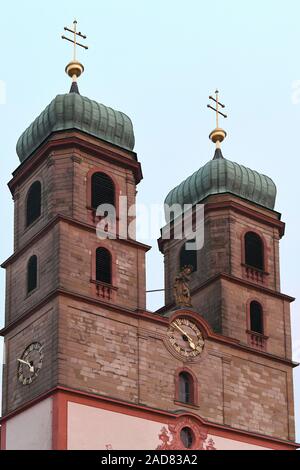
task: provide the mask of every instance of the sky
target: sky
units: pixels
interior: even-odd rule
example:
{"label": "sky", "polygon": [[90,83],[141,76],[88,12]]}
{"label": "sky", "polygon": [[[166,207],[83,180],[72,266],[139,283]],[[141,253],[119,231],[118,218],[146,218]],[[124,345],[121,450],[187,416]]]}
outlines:
{"label": "sky", "polygon": [[[208,96],[218,87],[221,99],[226,105],[228,119],[222,123],[229,135],[223,146],[223,156],[270,176],[276,183],[278,191],[276,206],[286,224],[286,233],[281,242],[281,271],[282,291],[297,298],[291,312],[295,360],[300,362],[300,354],[299,232],[300,170],[298,140],[300,121],[300,30],[299,26],[300,4],[299,0],[246,0],[205,0],[117,0],[103,1],[53,0],[46,2],[28,0],[6,2],[2,7],[0,22],[1,63],[0,70],[0,196],[2,216],[0,259],[5,260],[13,251],[13,203],[7,185],[13,171],[19,164],[14,147],[20,134],[57,94],[68,92],[70,84],[64,68],[71,58],[71,45],[60,39],[64,26],[71,26],[74,18],[78,19],[78,28],[88,36],[89,51],[79,51],[79,58],[86,67],[79,84],[81,94],[128,114],[133,122],[136,139],[136,151],[143,168],[144,179],[138,187],[138,202],[144,204],[161,204],[170,190],[213,157],[214,148],[207,137],[214,126],[213,112],[207,109]],[[153,240],[141,240],[154,246],[147,257],[147,286],[149,290],[163,288],[163,259],[157,248],[158,231]],[[300,367],[295,372],[295,381],[298,442],[300,438]],[[4,324],[4,294],[5,280],[3,269],[0,275],[0,324]],[[148,294],[148,309],[156,309],[163,304],[162,294]]]}

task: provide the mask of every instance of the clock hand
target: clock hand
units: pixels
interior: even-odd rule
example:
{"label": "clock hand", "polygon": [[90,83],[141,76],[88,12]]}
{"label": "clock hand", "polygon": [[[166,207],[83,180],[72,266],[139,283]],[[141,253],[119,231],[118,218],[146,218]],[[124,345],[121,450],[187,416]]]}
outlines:
{"label": "clock hand", "polygon": [[33,366],[28,362],[21,359],[17,359],[18,361],[19,362],[24,364],[28,366],[30,371],[30,372],[34,372],[34,366]]}
{"label": "clock hand", "polygon": [[31,367],[30,363],[26,361],[21,359],[17,359],[18,361],[19,362],[23,364],[28,365],[30,367]]}
{"label": "clock hand", "polygon": [[196,349],[195,343],[194,343],[192,338],[175,322],[172,324],[184,335],[185,335],[188,340],[189,344],[192,349]]}
{"label": "clock hand", "polygon": [[174,321],[174,326],[183,334],[187,337],[189,341],[193,342],[190,336],[175,322]]}

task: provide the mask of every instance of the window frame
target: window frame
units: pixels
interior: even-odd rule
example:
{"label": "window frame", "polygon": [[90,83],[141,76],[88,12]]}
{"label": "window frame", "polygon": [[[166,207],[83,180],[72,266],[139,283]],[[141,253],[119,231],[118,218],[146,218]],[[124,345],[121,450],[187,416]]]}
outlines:
{"label": "window frame", "polygon": [[[43,212],[43,185],[41,180],[40,179],[36,179],[33,183],[31,183],[28,189],[27,189],[25,201],[25,220],[24,227],[25,225],[25,230],[28,230],[39,221],[42,216]],[[34,185],[37,185],[35,184],[39,184],[40,190],[40,212],[38,216],[33,220],[29,223],[28,222],[28,207],[30,193]]]}
{"label": "window frame", "polygon": [[[264,319],[265,315],[264,314],[264,310],[263,306],[261,302],[255,299],[251,299],[249,303],[248,312],[248,328],[249,332],[265,336],[265,324]],[[261,318],[260,321],[262,327],[262,331],[258,331],[254,330],[251,328],[252,324],[251,311],[251,307],[254,303],[258,305],[259,305],[260,309]]]}
{"label": "window frame", "polygon": [[[187,263],[182,264],[182,258],[183,252],[187,254],[187,250],[185,248],[186,244],[190,242],[195,242],[195,240],[185,240],[185,241],[181,246],[179,250],[179,269],[182,270],[184,266],[191,265],[194,267],[191,263]],[[194,253],[195,253],[195,269],[193,269],[192,274],[198,271],[198,250],[189,250],[191,251]]]}
{"label": "window frame", "polygon": [[[180,430],[180,438],[181,442],[185,449],[190,450],[192,449],[195,444],[195,434],[193,430],[190,426],[183,426]],[[183,432],[185,432],[186,431],[188,433],[190,438],[191,438],[191,442],[189,446],[186,445],[183,438]]]}
{"label": "window frame", "polygon": [[[94,278],[97,284],[98,283],[105,284],[109,286],[112,286],[113,284],[113,259],[112,252],[106,247],[102,246],[98,246],[95,251],[95,261]],[[97,252],[101,250],[106,252],[109,254],[110,266],[110,282],[107,282],[103,280],[97,279],[97,268],[98,270],[97,261]]]}
{"label": "window frame", "polygon": [[[36,254],[32,254],[28,259],[27,263],[26,272],[26,295],[29,296],[31,295],[38,289],[39,285],[39,264],[38,257]],[[34,259],[36,260],[36,264],[35,283],[35,287],[34,287],[29,290],[29,282],[30,278],[29,276],[30,262]]]}
{"label": "window frame", "polygon": [[120,186],[114,174],[108,172],[104,169],[100,167],[96,167],[98,168],[93,168],[89,170],[86,176],[86,207],[88,211],[88,219],[91,224],[96,225],[99,221],[100,218],[96,216],[96,210],[92,206],[92,178],[95,173],[102,173],[109,177],[112,181],[114,185],[115,193],[115,201],[116,225],[115,229],[117,237],[119,233],[119,196],[121,195]]}
{"label": "window frame", "polygon": [[[199,393],[198,392],[198,381],[194,373],[189,368],[185,367],[183,368],[179,368],[175,373],[175,404],[188,407],[194,408],[198,408]],[[189,402],[182,401],[180,394],[180,375],[185,374],[190,378],[190,384],[191,388],[190,393],[191,397]]]}
{"label": "window frame", "polygon": [[88,196],[88,208],[94,212],[98,211],[97,210],[97,208],[93,207],[93,179],[97,173],[101,174],[108,178],[112,183],[114,191],[114,206],[117,214],[117,204],[118,187],[116,183],[115,179],[112,175],[107,173],[103,168],[95,168],[89,173],[88,178],[88,185],[87,189],[89,193]]}
{"label": "window frame", "polygon": [[[266,308],[264,302],[260,299],[252,297],[247,301],[247,327],[246,332],[248,339],[248,345],[253,348],[263,351],[267,351],[267,343],[269,338],[268,333],[268,324],[266,314]],[[263,333],[256,332],[251,330],[251,322],[250,311],[252,302],[257,302],[261,306],[262,312],[262,317]]]}
{"label": "window frame", "polygon": [[[254,230],[253,229],[249,229],[244,232],[243,237],[243,264],[248,267],[254,270],[256,270],[262,272],[266,272],[266,259],[265,252],[266,250],[264,238],[258,233]],[[247,247],[246,238],[248,234],[253,234],[260,240],[262,249],[261,258],[262,256],[262,266],[260,267],[248,263],[247,256]]]}

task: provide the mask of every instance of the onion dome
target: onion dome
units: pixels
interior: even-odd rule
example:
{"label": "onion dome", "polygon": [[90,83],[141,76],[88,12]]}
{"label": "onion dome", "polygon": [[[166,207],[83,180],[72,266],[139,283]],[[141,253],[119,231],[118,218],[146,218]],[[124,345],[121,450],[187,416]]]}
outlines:
{"label": "onion dome", "polygon": [[76,129],[130,151],[134,148],[135,141],[133,127],[131,120],[127,115],[90,99],[79,94],[76,81],[72,85],[70,93],[58,95],[22,134],[17,143],[17,153],[21,162],[27,159],[52,133],[56,132]]}
{"label": "onion dome", "polygon": [[74,20],[72,29],[65,27],[65,31],[72,34],[73,40],[63,35],[62,38],[73,44],[74,48],[74,53],[73,60],[66,65],[65,72],[72,80],[72,85],[69,93],[56,96],[56,97],[22,134],[17,143],[17,153],[21,162],[30,157],[35,150],[55,132],[70,130],[78,130],[97,138],[118,146],[126,150],[132,151],[135,144],[134,132],[132,123],[129,117],[125,114],[85,97],[81,96],[79,92],[77,81],[84,71],[84,66],[76,59],[76,50],[77,46],[88,50],[88,46],[78,42],[78,39],[85,40],[86,36],[77,30],[77,21]]}
{"label": "onion dome", "polygon": [[214,96],[209,96],[210,104],[206,105],[216,113],[216,128],[210,133],[209,138],[216,146],[214,158],[186,179],[180,184],[170,191],[165,200],[165,204],[169,206],[176,204],[182,206],[186,204],[190,204],[194,205],[203,201],[208,197],[212,195],[223,194],[229,193],[251,202],[272,210],[274,209],[277,191],[276,186],[272,179],[265,175],[237,163],[231,161],[223,157],[221,149],[221,144],[227,136],[226,131],[219,127],[219,117],[228,118],[220,109],[224,109],[225,105],[219,102],[219,92],[217,89]]}
{"label": "onion dome", "polygon": [[180,184],[169,192],[164,203],[170,206],[174,204],[193,204],[200,203],[209,196],[219,194],[229,193],[269,209],[273,210],[275,205],[276,195],[277,190],[275,184],[271,178],[258,172],[237,163],[231,161],[223,157],[221,149],[217,148],[215,152],[214,158],[186,179]]}

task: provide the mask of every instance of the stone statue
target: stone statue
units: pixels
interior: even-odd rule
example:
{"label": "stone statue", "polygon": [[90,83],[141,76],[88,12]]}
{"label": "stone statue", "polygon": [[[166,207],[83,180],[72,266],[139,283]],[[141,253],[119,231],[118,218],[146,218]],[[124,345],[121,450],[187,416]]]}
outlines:
{"label": "stone statue", "polygon": [[190,290],[189,286],[190,276],[193,270],[192,266],[188,265],[183,267],[178,275],[176,276],[174,286],[174,293],[176,305],[180,307],[192,307],[191,300]]}

